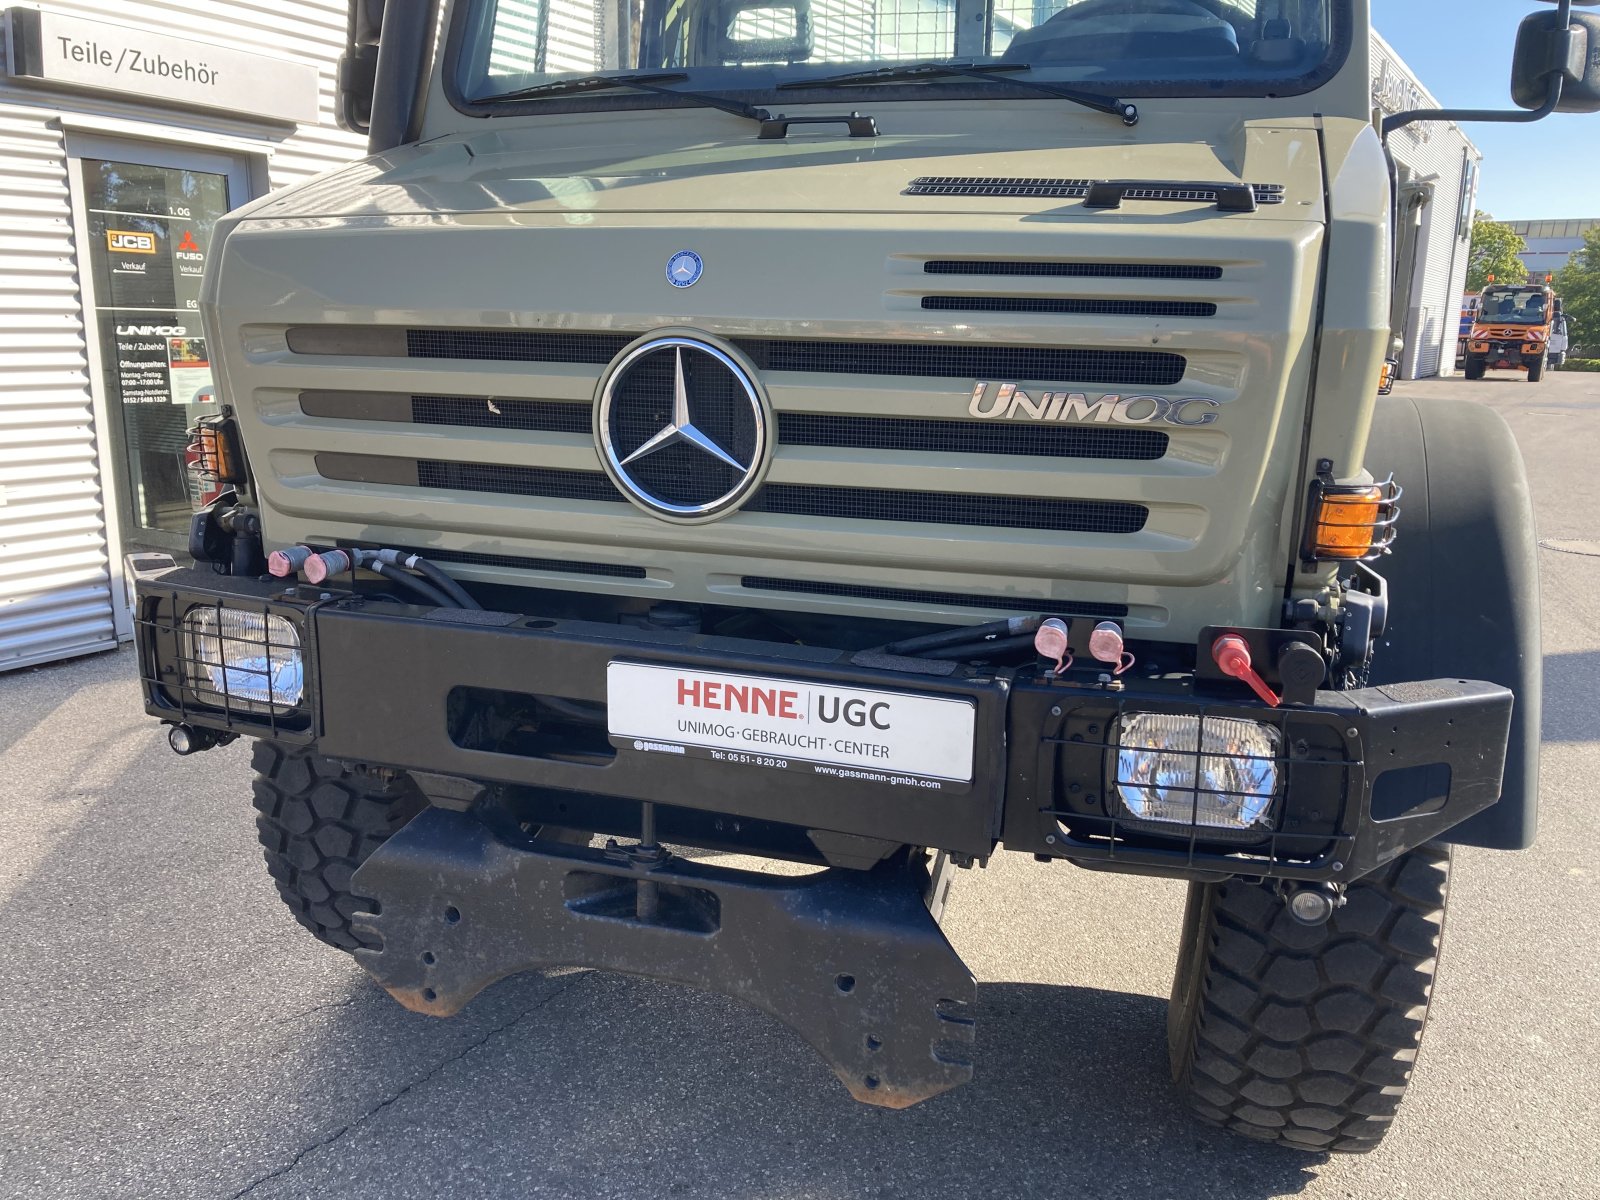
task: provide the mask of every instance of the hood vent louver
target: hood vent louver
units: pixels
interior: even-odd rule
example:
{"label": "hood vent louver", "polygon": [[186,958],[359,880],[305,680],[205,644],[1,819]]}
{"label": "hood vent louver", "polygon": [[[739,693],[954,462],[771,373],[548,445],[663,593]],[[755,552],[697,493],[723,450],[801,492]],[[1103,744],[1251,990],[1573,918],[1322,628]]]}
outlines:
{"label": "hood vent louver", "polygon": [[1024,177],[933,177],[915,178],[902,194],[910,196],[937,196],[1081,199],[1098,201],[1097,206],[1116,207],[1108,193],[1115,191],[1117,200],[1162,201],[1217,203],[1226,208],[1235,207],[1230,201],[1235,192],[1244,192],[1246,185],[1255,205],[1284,203],[1284,186],[1280,184],[1240,184],[1181,181],[1116,181],[1062,178]]}

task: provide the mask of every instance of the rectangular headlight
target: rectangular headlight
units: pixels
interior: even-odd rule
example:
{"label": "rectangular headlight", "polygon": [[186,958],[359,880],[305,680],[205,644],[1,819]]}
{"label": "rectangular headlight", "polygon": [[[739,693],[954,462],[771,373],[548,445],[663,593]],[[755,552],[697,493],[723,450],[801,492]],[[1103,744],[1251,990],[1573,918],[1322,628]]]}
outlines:
{"label": "rectangular headlight", "polygon": [[193,607],[183,618],[185,653],[185,684],[200,694],[201,701],[249,713],[277,713],[297,705],[303,694],[303,665],[300,636],[295,625],[283,617],[269,613],[207,605]]}
{"label": "rectangular headlight", "polygon": [[1280,733],[1276,728],[1250,720],[1139,712],[1121,717],[1113,736],[1115,775],[1108,790],[1118,819],[1237,833],[1271,829],[1278,789]]}

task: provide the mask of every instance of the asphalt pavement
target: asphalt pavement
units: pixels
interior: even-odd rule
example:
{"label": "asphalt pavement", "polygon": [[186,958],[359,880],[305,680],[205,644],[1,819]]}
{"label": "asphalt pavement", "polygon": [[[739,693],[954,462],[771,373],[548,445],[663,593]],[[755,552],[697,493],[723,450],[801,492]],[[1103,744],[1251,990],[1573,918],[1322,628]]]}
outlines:
{"label": "asphalt pavement", "polygon": [[1557,374],[1536,386],[1509,375],[1401,386],[1491,403],[1513,423],[1530,469],[1541,523],[1546,676],[1543,817],[1538,847],[1522,854],[1459,851],[1440,979],[1416,1078],[1389,1140],[1370,1157],[1316,1157],[1246,1142],[1190,1120],[1166,1079],[1164,1022],[1183,888],[1006,856],[958,878],[945,928],[980,980],[975,1082],[903,1113],[858,1106],[810,1050],[776,1021],[722,998],[619,976],[563,970],[503,980],[449,1021],[409,1014],[378,990],[348,958],[309,939],[280,906],[255,845],[245,744],[180,761],[140,709],[128,650],[0,678],[0,1195],[35,1198],[550,1197],[924,1198],[929,1197],[1600,1197],[1600,606],[1600,375]]}

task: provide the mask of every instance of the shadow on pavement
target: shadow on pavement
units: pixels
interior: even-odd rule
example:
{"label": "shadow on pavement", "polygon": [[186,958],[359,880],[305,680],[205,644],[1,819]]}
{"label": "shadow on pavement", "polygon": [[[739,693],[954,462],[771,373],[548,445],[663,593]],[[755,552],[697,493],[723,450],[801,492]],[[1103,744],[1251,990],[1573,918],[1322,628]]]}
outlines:
{"label": "shadow on pavement", "polygon": [[1590,650],[1545,655],[1543,660],[1544,680],[1541,735],[1544,741],[1580,742],[1600,740],[1600,707],[1595,704],[1595,696],[1600,690],[1600,651]]}
{"label": "shadow on pavement", "polygon": [[[526,993],[530,1012],[349,1139],[337,1164],[305,1162],[288,1196],[355,1174],[371,1195],[426,1195],[429,1185],[449,1189],[453,1160],[485,1167],[505,1160],[517,1181],[492,1194],[615,1195],[772,1197],[1093,1196],[1217,1196],[1246,1200],[1299,1193],[1326,1159],[1253,1143],[1199,1124],[1182,1108],[1166,1074],[1164,1001],[1152,996],[1032,983],[980,984],[975,1082],[909,1110],[894,1112],[857,1105],[811,1051],[777,1022],[721,997],[609,974],[577,974],[551,1002],[538,974],[504,981],[475,1003]],[[394,1020],[362,997],[321,1035],[349,1045],[369,1041]],[[404,1151],[420,1121],[450,1158],[421,1166]]]}

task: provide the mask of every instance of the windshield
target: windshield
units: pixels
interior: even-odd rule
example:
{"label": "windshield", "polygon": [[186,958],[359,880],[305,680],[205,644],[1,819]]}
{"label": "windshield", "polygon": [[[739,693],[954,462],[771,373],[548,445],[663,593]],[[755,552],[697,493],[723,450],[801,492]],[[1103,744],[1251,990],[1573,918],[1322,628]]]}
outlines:
{"label": "windshield", "polygon": [[1479,314],[1479,321],[1500,324],[1527,325],[1543,325],[1547,319],[1548,299],[1543,290],[1528,290],[1511,288],[1485,289]]}
{"label": "windshield", "polygon": [[[457,99],[473,105],[565,77],[614,71],[671,70],[687,72],[682,87],[702,91],[768,91],[782,85],[907,62],[1002,63],[1032,67],[1028,77],[1107,94],[1274,95],[1308,90],[1323,83],[1339,66],[1349,41],[1349,0],[461,0],[466,6],[453,47]],[[905,85],[929,96],[975,85],[972,78],[946,77]],[[618,92],[537,100],[572,107],[617,106]],[[1027,95],[1014,87],[1003,94]]]}

